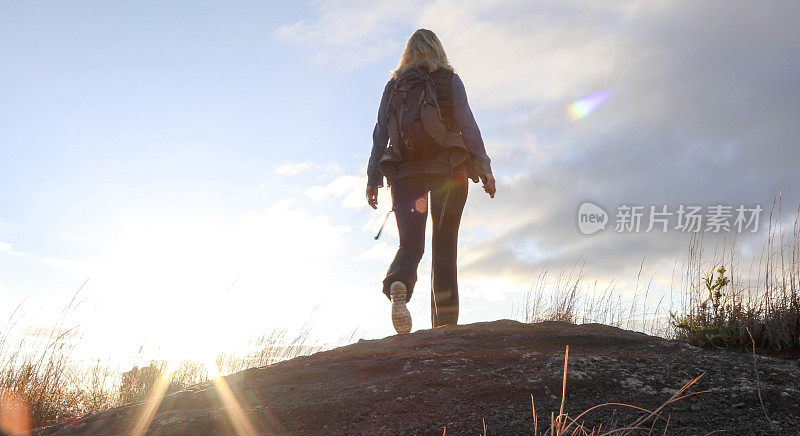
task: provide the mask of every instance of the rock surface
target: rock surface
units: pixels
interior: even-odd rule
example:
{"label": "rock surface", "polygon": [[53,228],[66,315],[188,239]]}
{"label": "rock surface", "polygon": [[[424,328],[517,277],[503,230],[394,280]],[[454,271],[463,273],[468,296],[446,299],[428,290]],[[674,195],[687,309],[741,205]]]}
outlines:
{"label": "rock surface", "polygon": [[[558,413],[560,404],[565,345],[570,345],[565,410],[572,419],[589,407],[608,402],[626,403],[652,410],[665,403],[676,390],[700,374],[706,374],[686,392],[708,391],[669,404],[654,425],[657,434],[703,434],[718,430],[730,434],[800,434],[800,365],[793,361],[722,351],[700,349],[689,345],[598,324],[575,325],[553,321],[529,325],[503,319],[493,322],[440,328],[358,343],[265,367],[246,370],[223,378],[225,384],[209,382],[165,397],[156,411],[147,435],[258,434],[441,434],[446,426],[448,435],[483,434],[483,421],[488,434],[533,434],[531,393],[535,401],[540,431],[549,425],[551,412]],[[70,423],[39,430],[37,434],[115,435],[128,434],[145,407],[140,403],[113,409]],[[585,426],[625,427],[642,414],[619,405],[597,408],[580,418]],[[240,413],[236,412],[226,391],[239,401]]]}

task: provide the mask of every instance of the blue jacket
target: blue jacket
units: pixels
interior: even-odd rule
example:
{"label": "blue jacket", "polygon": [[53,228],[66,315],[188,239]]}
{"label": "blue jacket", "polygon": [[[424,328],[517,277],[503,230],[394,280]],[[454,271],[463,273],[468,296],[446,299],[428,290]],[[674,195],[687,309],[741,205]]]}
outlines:
{"label": "blue jacket", "polygon": [[[491,174],[490,159],[487,155],[481,134],[468,103],[464,84],[458,75],[454,74],[451,84],[453,115],[457,125],[462,134],[466,146],[469,151],[472,164],[479,175]],[[378,164],[386,149],[389,138],[388,129],[386,125],[388,99],[394,83],[394,78],[386,84],[378,111],[378,119],[373,131],[373,144],[367,170],[368,180],[368,186],[383,186],[383,175],[379,168]],[[427,172],[423,167],[418,172]]]}

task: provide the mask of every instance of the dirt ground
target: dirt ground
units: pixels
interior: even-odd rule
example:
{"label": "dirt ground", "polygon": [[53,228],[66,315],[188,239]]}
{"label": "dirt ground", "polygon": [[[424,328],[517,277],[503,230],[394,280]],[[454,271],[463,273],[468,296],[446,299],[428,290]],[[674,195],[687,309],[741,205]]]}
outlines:
{"label": "dirt ground", "polygon": [[[592,406],[608,402],[625,403],[652,410],[664,403],[687,381],[704,374],[687,392],[707,391],[669,404],[658,419],[648,421],[646,429],[654,428],[656,433],[695,435],[718,431],[727,434],[800,434],[800,362],[725,351],[700,349],[692,346],[598,324],[575,325],[551,322],[530,325],[504,320],[493,322],[447,327],[376,340],[370,340],[265,367],[246,370],[224,378],[224,384],[210,382],[164,397],[146,434],[161,435],[263,434],[402,435],[422,434],[441,435],[446,426],[448,435],[482,435],[485,423],[487,435],[533,434],[532,395],[535,401],[540,431],[549,426],[551,412],[559,413],[565,345],[570,345],[565,411],[571,419]],[[37,434],[113,435],[128,434],[145,407],[140,403],[109,410],[71,423],[39,430]],[[644,413],[621,406],[606,406],[593,410],[579,419],[586,426],[625,427]],[[232,396],[241,408],[233,407]]]}

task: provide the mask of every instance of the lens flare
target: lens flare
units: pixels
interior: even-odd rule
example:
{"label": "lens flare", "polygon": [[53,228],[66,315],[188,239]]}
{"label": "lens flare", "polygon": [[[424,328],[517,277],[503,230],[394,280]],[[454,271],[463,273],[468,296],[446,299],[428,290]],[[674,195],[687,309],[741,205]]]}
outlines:
{"label": "lens flare", "polygon": [[218,378],[222,375],[218,365],[217,364],[216,359],[209,359],[205,364],[207,371],[207,376],[209,380],[214,380]]}
{"label": "lens flare", "polygon": [[30,414],[30,410],[25,401],[17,395],[9,391],[0,391],[0,434],[14,434],[25,435],[30,434],[32,428]]}
{"label": "lens flare", "polygon": [[570,104],[567,109],[567,113],[571,119],[576,121],[584,118],[589,114],[600,107],[607,101],[611,94],[611,91],[601,91],[586,96]]}
{"label": "lens flare", "polygon": [[427,211],[427,205],[428,201],[427,199],[427,195],[417,199],[415,202],[415,210],[419,213],[426,213]]}

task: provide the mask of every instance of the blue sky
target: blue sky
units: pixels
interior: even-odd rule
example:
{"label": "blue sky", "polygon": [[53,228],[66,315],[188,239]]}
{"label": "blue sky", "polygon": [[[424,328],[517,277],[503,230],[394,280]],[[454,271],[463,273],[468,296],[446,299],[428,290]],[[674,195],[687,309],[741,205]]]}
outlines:
{"label": "blue sky", "polygon": [[[2,258],[0,287],[4,315],[23,301],[28,323],[47,325],[86,278],[90,279],[81,294],[86,300],[73,318],[91,336],[121,320],[130,325],[176,312],[213,306],[208,300],[221,299],[232,283],[233,297],[263,307],[248,314],[253,327],[239,333],[250,339],[275,325],[297,327],[297,320],[318,324],[311,317],[316,307],[324,304],[323,291],[311,291],[311,302],[302,296],[311,285],[287,274],[322,274],[330,259],[316,256],[314,242],[366,215],[365,210],[354,212],[307,198],[304,191],[342,174],[360,174],[369,149],[376,102],[393,59],[355,73],[312,64],[309,53],[275,36],[275,29],[315,13],[311,4],[249,2],[230,7],[217,3],[124,3],[86,2],[70,4],[34,3],[2,5],[2,116],[0,186]],[[159,342],[164,327],[199,322],[187,316],[174,323],[155,323],[145,340],[132,333],[126,346],[133,352],[141,341]],[[348,239],[349,251],[330,251],[342,241],[330,242],[325,256],[352,257],[372,242],[365,233]],[[245,245],[255,265],[245,266],[230,262],[228,269],[209,274],[197,270],[213,269],[232,255],[221,250],[242,250]],[[360,326],[350,318],[343,328],[319,334],[332,341]],[[290,251],[291,272],[270,264],[282,252]],[[339,275],[336,287],[364,286],[363,275],[356,279]],[[292,177],[297,163],[321,167]],[[261,226],[273,232],[247,244]],[[240,277],[242,270],[255,271],[256,279],[249,282]],[[218,315],[226,322],[243,315],[232,312]],[[207,255],[185,259],[200,250]],[[181,302],[200,298],[199,304]],[[137,315],[124,312],[136,307]]]}
{"label": "blue sky", "polygon": [[[381,191],[379,212],[370,211],[363,200],[364,172],[379,97],[409,34],[419,26],[437,31],[464,83],[498,177],[498,197],[491,201],[472,184],[461,235],[462,323],[509,317],[542,268],[557,271],[585,258],[588,277],[629,289],[644,258],[647,273],[665,293],[673,265],[686,253],[687,234],[579,235],[574,214],[582,201],[591,200],[611,211],[619,204],[767,204],[782,182],[788,211],[797,203],[798,114],[797,6],[718,2],[437,2],[375,2],[6,2],[0,5],[0,239],[0,317],[24,300],[26,325],[48,326],[84,280],[89,279],[72,320],[85,331],[85,353],[103,352],[113,339],[116,356],[132,355],[143,342],[177,357],[210,352],[256,336],[276,325],[295,328],[308,321],[324,341],[334,341],[356,329],[366,338],[392,334],[387,304],[378,287],[397,242],[393,219],[380,242],[371,239],[388,207],[388,193]],[[594,92],[610,92],[607,104],[579,121],[567,116],[568,104]],[[416,328],[430,327],[427,294],[418,291],[411,306]],[[741,236],[744,251],[755,252],[762,234]],[[420,269],[421,285],[429,273],[427,253]]]}

